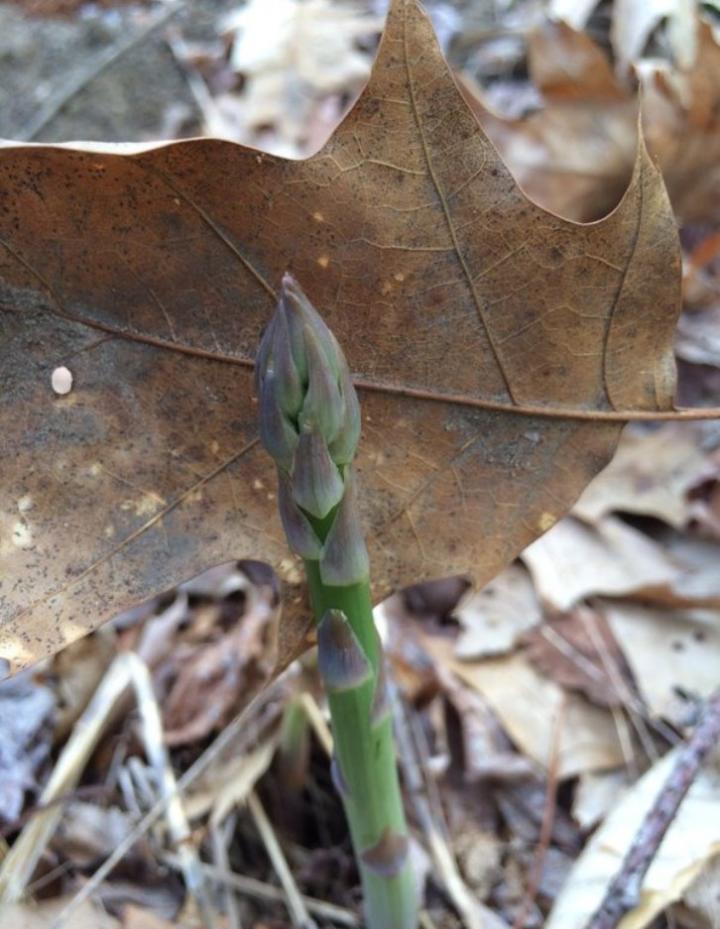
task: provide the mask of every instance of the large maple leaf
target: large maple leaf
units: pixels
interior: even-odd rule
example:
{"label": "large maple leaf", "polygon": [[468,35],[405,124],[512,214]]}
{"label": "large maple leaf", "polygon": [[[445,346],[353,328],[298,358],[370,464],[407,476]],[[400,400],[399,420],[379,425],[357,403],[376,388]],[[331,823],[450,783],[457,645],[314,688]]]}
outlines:
{"label": "large maple leaf", "polygon": [[[281,273],[290,268],[337,334],[362,389],[363,431],[358,468],[377,593],[428,577],[464,571],[485,582],[563,514],[611,455],[625,414],[671,409],[674,381],[671,345],[679,306],[679,262],[675,228],[659,174],[641,145],[631,185],[613,214],[589,226],[568,222],[536,206],[521,193],[458,92],[426,19],[413,0],[394,0],[368,88],[324,148],[306,161],[288,161],[212,139],[125,150],[11,145],[0,150],[0,298],[2,558],[0,652],[14,668],[56,650],[130,604],[165,589],[212,563],[243,556],[267,559],[287,581],[285,631],[303,611],[298,566],[289,559],[276,511],[273,468],[257,441],[251,370],[257,339],[274,306]],[[73,371],[74,389],[64,398],[52,394],[51,371],[61,364]]]}

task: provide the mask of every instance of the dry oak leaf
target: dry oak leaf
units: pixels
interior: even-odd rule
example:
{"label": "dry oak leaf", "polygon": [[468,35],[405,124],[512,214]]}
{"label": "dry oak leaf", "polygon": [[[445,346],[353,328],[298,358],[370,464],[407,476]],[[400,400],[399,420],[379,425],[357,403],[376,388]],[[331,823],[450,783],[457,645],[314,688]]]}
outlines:
{"label": "dry oak leaf", "polygon": [[[520,184],[533,199],[569,218],[585,221],[601,218],[618,200],[631,173],[634,158],[637,115],[637,95],[618,82],[603,51],[586,35],[563,22],[547,22],[531,32],[528,42],[528,64],[531,77],[543,96],[544,107],[521,118],[510,119],[496,112],[485,102],[482,90],[468,78],[463,78],[466,97]],[[698,21],[695,59],[685,67],[671,67],[651,59],[636,63],[642,90],[642,121],[648,148],[662,170],[676,214],[687,222],[713,219],[720,202],[720,122],[717,115],[720,101],[720,46],[708,22]]]}
{"label": "dry oak leaf", "polygon": [[[627,411],[671,411],[674,386],[672,342],[679,306],[679,255],[674,223],[660,176],[641,144],[632,181],[619,206],[603,221],[583,226],[559,218],[530,202],[518,187],[461,97],[425,16],[413,0],[394,0],[368,86],[325,147],[305,161],[289,161],[215,139],[118,148],[9,145],[0,149],[0,275],[3,467],[0,479],[0,653],[14,669],[62,647],[129,605],[166,589],[208,565],[243,556],[265,559],[291,581],[280,635],[286,658],[305,643],[306,619],[297,564],[289,559],[276,511],[274,473],[257,439],[251,368],[258,337],[276,302],[275,286],[290,267],[338,335],[362,391],[364,427],[358,466],[377,595],[422,578],[469,571],[484,584],[569,509],[587,482],[609,461]],[[49,382],[56,366],[67,366],[74,378],[72,392],[56,397]]]}
{"label": "dry oak leaf", "polygon": [[617,79],[604,51],[586,34],[571,27],[567,22],[547,19],[528,35],[528,71],[543,100],[544,107],[521,117],[509,118],[494,111],[486,101],[482,88],[465,75],[462,80],[467,100],[524,190],[536,201],[566,217],[585,222],[604,216],[621,197],[630,177],[636,149],[637,101]]}

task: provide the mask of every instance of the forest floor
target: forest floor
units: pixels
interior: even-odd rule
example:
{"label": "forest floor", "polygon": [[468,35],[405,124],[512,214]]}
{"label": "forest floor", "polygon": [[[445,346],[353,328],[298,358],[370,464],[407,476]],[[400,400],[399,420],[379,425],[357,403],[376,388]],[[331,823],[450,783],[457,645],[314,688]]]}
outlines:
{"label": "forest floor", "polygon": [[[645,424],[627,428],[613,464],[592,483],[574,509],[485,589],[472,593],[457,577],[400,592],[377,609],[396,687],[395,709],[414,860],[424,887],[423,928],[584,929],[652,803],[711,703],[720,670],[720,423]],[[332,737],[312,652],[293,666],[235,723],[236,712],[269,670],[267,652],[278,607],[272,573],[252,561],[221,565],[117,619],[48,661],[0,685],[0,929],[47,929],[68,905],[79,904],[67,925],[121,929],[359,926],[359,885],[341,806],[332,786],[328,763]],[[428,2],[447,56],[473,94],[479,118],[529,196],[571,220],[594,221],[616,205],[633,170],[637,77],[663,87],[661,102],[646,91],[645,135],[666,177],[684,248],[684,306],[676,346],[681,404],[716,405],[720,390],[720,54],[712,29],[701,30],[687,12],[652,20],[638,0],[620,24],[612,4],[468,3]],[[173,4],[41,0],[0,4],[0,138],[35,142],[164,140],[213,133],[294,158],[319,148],[362,88],[382,27],[383,4],[307,0],[302,35],[284,32],[291,0],[202,0]],[[707,929],[720,926],[720,758],[717,753],[692,775],[692,786],[658,850],[624,929],[647,926]],[[169,778],[181,781],[180,800],[143,825]],[[132,835],[131,849],[101,882],[92,875]],[[571,8],[577,30],[547,26],[544,15]],[[314,68],[311,36],[323,45],[324,71]]]}

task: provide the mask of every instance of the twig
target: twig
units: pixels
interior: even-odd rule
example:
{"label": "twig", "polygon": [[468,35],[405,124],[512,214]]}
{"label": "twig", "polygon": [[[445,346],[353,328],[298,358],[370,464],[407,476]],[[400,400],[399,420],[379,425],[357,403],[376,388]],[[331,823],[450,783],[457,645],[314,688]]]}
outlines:
{"label": "twig", "polygon": [[171,837],[179,847],[184,867],[183,872],[188,890],[197,900],[206,925],[213,929],[213,916],[196,853],[187,842],[190,832],[163,741],[161,718],[147,666],[136,654],[131,652],[119,656],[112,664],[85,711],[78,720],[41,797],[42,810],[30,820],[4,861],[0,873],[0,899],[7,903],[21,900],[28,883],[63,814],[63,804],[57,802],[75,787],[122,695],[130,685],[134,689],[141,721],[141,733],[146,754],[155,775],[156,785],[165,801],[165,811]]}
{"label": "twig", "polygon": [[333,739],[331,731],[315,698],[309,693],[303,692],[299,698],[308,720],[321,746],[328,757],[332,757],[333,747]]}
{"label": "twig", "polygon": [[211,842],[217,869],[223,876],[222,891],[225,907],[227,912],[229,929],[242,929],[242,925],[237,898],[227,881],[227,876],[232,873],[228,852],[228,845],[232,837],[236,821],[236,814],[231,814],[222,825],[211,826],[210,830]]}
{"label": "twig", "polygon": [[186,44],[180,35],[169,35],[165,41],[184,77],[195,102],[203,118],[205,134],[222,137],[228,136],[227,123],[209,90],[203,77],[188,64],[189,55]]}
{"label": "twig", "polygon": [[43,130],[74,97],[111,65],[132,49],[143,42],[172,18],[182,7],[185,3],[179,2],[168,6],[153,17],[147,24],[132,35],[102,51],[79,72],[68,80],[40,106],[33,116],[16,134],[19,141],[31,141]]}
{"label": "twig", "polygon": [[415,748],[409,734],[405,712],[395,685],[389,681],[388,686],[391,696],[396,725],[396,736],[400,761],[406,787],[414,809],[415,815],[426,837],[439,879],[467,929],[507,929],[505,922],[477,900],[466,885],[460,873],[453,855],[433,815],[424,787],[424,783]]}
{"label": "twig", "polygon": [[681,749],[675,765],[645,818],[615,877],[608,887],[603,900],[588,924],[587,929],[614,929],[623,916],[637,905],[643,880],[684,798],[698,773],[703,762],[720,738],[720,689],[709,698],[703,717],[685,746]]}
{"label": "twig", "polygon": [[513,929],[523,929],[537,895],[542,875],[545,858],[551,841],[556,812],[558,777],[560,750],[566,717],[567,701],[563,698],[559,705],[553,729],[552,742],[548,768],[547,786],[540,833],[529,876],[527,890],[517,915],[513,923]]}
{"label": "twig", "polygon": [[670,727],[661,720],[654,720],[648,717],[647,713],[640,700],[636,698],[625,681],[598,628],[597,618],[594,611],[580,610],[580,618],[599,657],[606,673],[618,696],[626,709],[641,742],[647,757],[654,761],[658,759],[658,754],[648,730],[648,726],[652,727],[670,746],[678,744],[679,739]]}
{"label": "twig", "polygon": [[165,815],[170,838],[179,852],[184,880],[189,894],[196,901],[206,929],[213,929],[216,923],[213,910],[196,850],[190,841],[191,832],[164,742],[161,716],[150,675],[147,666],[137,654],[130,652],[127,656],[140,715],[142,739],[146,755],[155,776],[155,785],[161,797],[166,799]]}
{"label": "twig", "polygon": [[[241,894],[265,901],[284,903],[286,898],[283,889],[247,876],[234,873],[226,873],[211,865],[203,864],[202,867],[209,879],[221,885],[229,887]],[[361,920],[352,912],[342,907],[311,897],[303,895],[302,899],[308,911],[325,920],[331,921],[338,925],[359,929]],[[175,868],[181,867],[176,855],[163,855],[163,861]]]}
{"label": "twig", "polygon": [[266,850],[284,890],[288,911],[294,927],[298,929],[317,929],[316,924],[310,915],[296,884],[284,854],[270,822],[260,801],[254,789],[247,798],[248,808],[253,818]]}
{"label": "twig", "polygon": [[[165,812],[170,797],[166,796],[160,798],[157,802],[121,841],[112,853],[87,881],[55,919],[52,929],[59,929],[75,914],[77,910],[97,889],[130,849],[154,824]],[[283,685],[287,670],[264,689],[256,694],[243,710],[238,714],[209,747],[205,750],[176,783],[174,793],[182,792],[216,760],[247,724],[249,718],[263,705],[272,700]]]}

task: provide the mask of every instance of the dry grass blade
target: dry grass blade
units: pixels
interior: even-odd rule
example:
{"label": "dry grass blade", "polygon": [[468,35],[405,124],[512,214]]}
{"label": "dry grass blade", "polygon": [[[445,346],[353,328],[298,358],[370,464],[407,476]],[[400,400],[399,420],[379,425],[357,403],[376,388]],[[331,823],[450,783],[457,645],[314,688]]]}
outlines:
{"label": "dry grass blade", "polygon": [[142,818],[63,910],[57,920],[58,927],[66,923],[77,909],[92,895],[121,860],[136,841],[149,830],[156,821],[164,814],[171,796],[182,792],[211,765],[236,738],[255,712],[274,698],[280,689],[283,679],[282,675],[277,678],[265,689],[255,695],[216,739],[197,759],[178,780],[171,795],[162,797]]}
{"label": "dry grass blade", "polygon": [[147,666],[133,653],[128,653],[126,657],[137,701],[141,724],[141,735],[146,754],[151,765],[159,795],[165,802],[165,815],[171,840],[178,849],[184,879],[188,892],[197,903],[206,929],[215,929],[216,923],[214,909],[211,902],[197,852],[191,841],[191,831],[164,742],[161,715]]}
{"label": "dry grass blade", "polygon": [[317,929],[317,925],[310,915],[304,900],[298,889],[294,878],[270,821],[255,791],[251,791],[247,799],[248,808],[253,818],[266,850],[284,890],[289,915],[294,929]]}
{"label": "dry grass blade", "polygon": [[413,741],[412,728],[408,721],[395,685],[390,684],[396,724],[396,733],[400,764],[410,801],[428,844],[440,881],[467,929],[507,929],[505,922],[475,898],[463,879],[451,850],[438,823],[435,821],[427,795],[415,745]]}
{"label": "dry grass blade", "polygon": [[[202,864],[203,869],[209,880],[231,889],[238,894],[269,902],[284,903],[286,899],[283,889],[248,876],[227,872],[207,864]],[[325,901],[303,895],[303,901],[307,910],[319,918],[341,926],[360,927],[360,919],[351,911]],[[181,866],[176,856],[165,856],[164,860],[176,869]]]}
{"label": "dry grass blade", "polygon": [[186,886],[199,905],[206,925],[212,929],[214,919],[196,852],[188,842],[190,831],[163,741],[161,717],[147,667],[135,653],[125,653],[116,658],[75,727],[40,798],[43,808],[30,821],[3,861],[0,871],[0,898],[6,903],[16,902],[23,897],[27,885],[63,814],[63,804],[56,801],[75,787],[122,695],[130,686],[134,690],[140,717],[142,741],[155,776],[155,781],[162,797],[171,839],[179,846]]}

